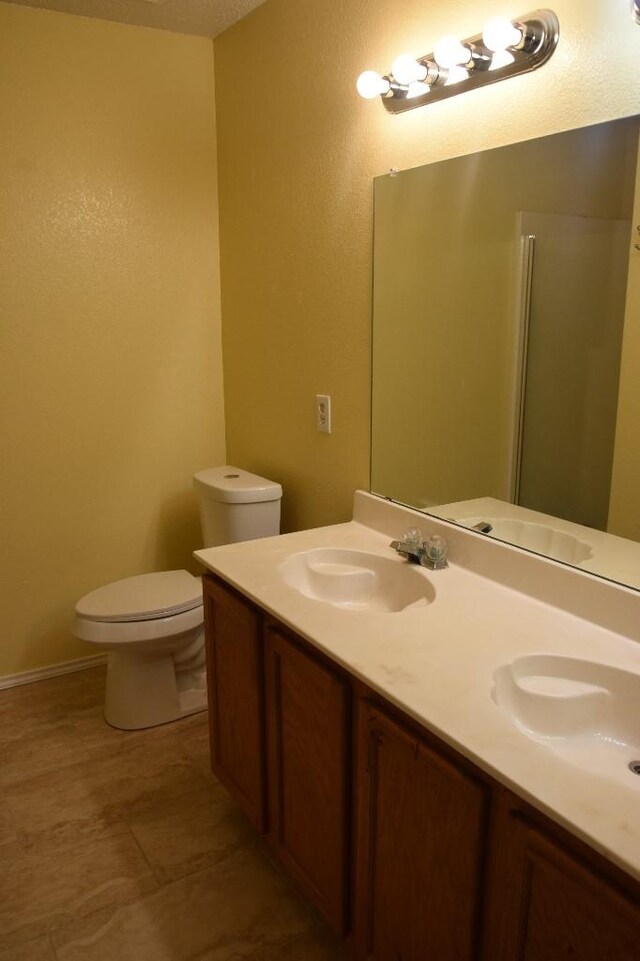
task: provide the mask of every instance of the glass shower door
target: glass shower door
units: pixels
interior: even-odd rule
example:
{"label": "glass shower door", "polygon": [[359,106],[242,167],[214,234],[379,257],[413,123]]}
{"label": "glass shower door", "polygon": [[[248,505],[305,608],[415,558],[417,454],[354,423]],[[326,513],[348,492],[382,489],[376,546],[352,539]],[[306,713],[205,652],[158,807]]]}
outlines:
{"label": "glass shower door", "polygon": [[529,247],[527,290],[528,322],[523,345],[522,381],[519,399],[520,417],[517,440],[515,502],[523,506],[595,528],[606,529],[614,442],[628,262],[629,221],[522,212],[520,216],[520,231]]}

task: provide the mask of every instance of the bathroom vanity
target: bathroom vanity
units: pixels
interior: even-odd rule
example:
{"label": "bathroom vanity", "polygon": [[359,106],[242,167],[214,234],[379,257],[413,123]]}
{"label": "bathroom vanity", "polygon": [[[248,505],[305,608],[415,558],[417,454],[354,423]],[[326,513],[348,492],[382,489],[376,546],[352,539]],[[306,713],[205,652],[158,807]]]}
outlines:
{"label": "bathroom vanity", "polygon": [[[637,959],[640,940],[640,778],[627,766],[640,752],[640,647],[638,643],[640,595],[358,491],[351,523],[197,552],[207,570],[204,581],[212,766],[283,866],[339,935],[350,938],[357,961],[423,961],[427,958],[548,961],[575,956],[583,961]],[[410,565],[388,548],[390,539],[417,525],[450,541],[450,568],[432,572]]]}

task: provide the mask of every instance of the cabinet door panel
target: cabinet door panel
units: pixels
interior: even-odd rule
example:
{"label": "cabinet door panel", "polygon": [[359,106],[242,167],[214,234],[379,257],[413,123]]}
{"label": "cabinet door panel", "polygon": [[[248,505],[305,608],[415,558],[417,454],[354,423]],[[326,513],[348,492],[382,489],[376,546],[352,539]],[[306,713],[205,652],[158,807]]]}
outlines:
{"label": "cabinet door panel", "polygon": [[490,957],[507,961],[565,961],[570,958],[586,961],[636,961],[640,956],[640,908],[608,881],[518,816],[512,816],[505,848],[518,865],[517,873],[510,871],[508,877],[519,879],[509,892],[499,888],[494,897],[501,910],[510,912],[510,923],[504,928],[501,943],[493,946]]}
{"label": "cabinet door panel", "polygon": [[359,957],[381,961],[465,961],[477,957],[489,792],[484,783],[450,763],[410,732],[365,702],[360,711],[358,866],[358,933]]}
{"label": "cabinet door panel", "polygon": [[233,795],[256,827],[261,830],[266,829],[266,821],[263,664],[260,616],[251,605],[219,582],[207,577],[204,582],[204,601],[207,648],[207,671],[209,690],[209,716],[212,769]]}
{"label": "cabinet door panel", "polygon": [[281,861],[320,909],[336,932],[344,933],[347,921],[350,757],[349,730],[349,685],[345,679],[290,641],[285,634],[270,626],[266,631],[270,824],[270,840]]}

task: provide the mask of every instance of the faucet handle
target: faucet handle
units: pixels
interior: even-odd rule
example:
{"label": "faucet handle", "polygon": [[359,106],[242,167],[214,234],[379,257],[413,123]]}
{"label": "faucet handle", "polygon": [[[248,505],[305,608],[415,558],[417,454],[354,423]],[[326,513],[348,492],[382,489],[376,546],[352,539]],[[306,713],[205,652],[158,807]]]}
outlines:
{"label": "faucet handle", "polygon": [[447,560],[448,546],[445,540],[439,535],[433,535],[424,543],[424,555],[426,563],[432,570],[438,570],[446,568],[448,565]]}
{"label": "faucet handle", "polygon": [[409,528],[403,533],[402,542],[403,546],[409,549],[414,550],[421,548],[423,544],[423,540],[421,532],[419,529],[414,527],[415,528]]}

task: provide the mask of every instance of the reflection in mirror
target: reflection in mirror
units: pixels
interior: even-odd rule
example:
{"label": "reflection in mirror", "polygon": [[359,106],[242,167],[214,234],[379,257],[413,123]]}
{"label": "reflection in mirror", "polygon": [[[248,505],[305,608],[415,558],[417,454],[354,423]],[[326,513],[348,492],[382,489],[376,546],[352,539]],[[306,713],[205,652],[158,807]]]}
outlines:
{"label": "reflection in mirror", "polygon": [[493,536],[640,588],[640,280],[640,253],[633,244],[640,215],[637,118],[628,118],[433,164],[375,179],[372,437],[371,491],[470,527],[485,522]]}

